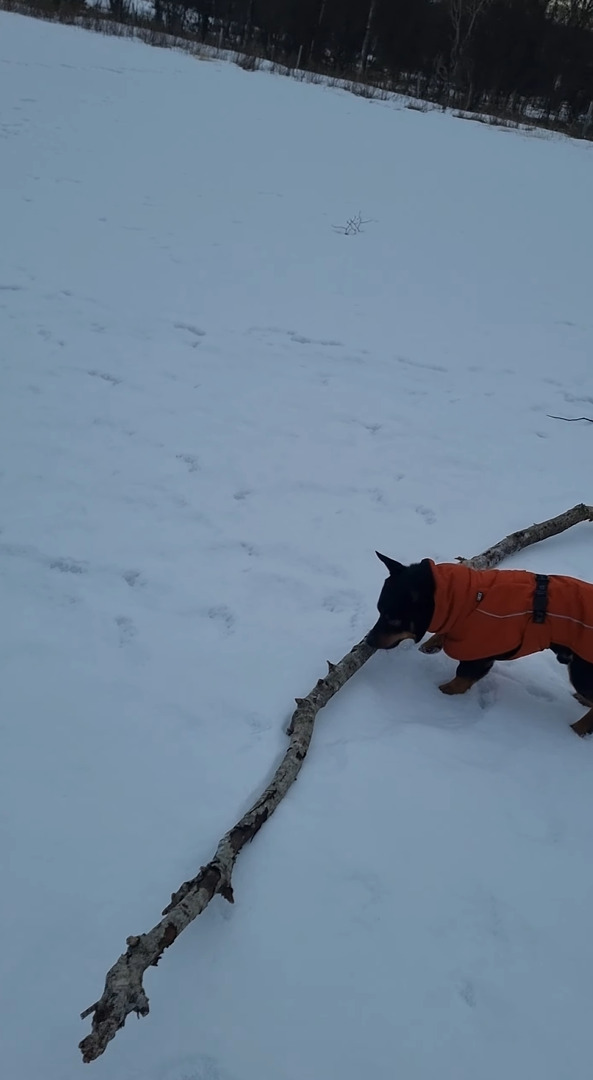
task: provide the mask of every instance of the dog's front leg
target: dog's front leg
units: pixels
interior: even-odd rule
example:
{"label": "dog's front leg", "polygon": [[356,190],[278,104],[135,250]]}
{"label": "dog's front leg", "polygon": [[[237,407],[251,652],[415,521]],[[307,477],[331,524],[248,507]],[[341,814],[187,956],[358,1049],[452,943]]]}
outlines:
{"label": "dog's front leg", "polygon": [[455,677],[450,681],[439,686],[440,691],[448,695],[457,695],[466,693],[473,685],[484,677],[492,668],[494,661],[493,659],[483,659],[485,660],[463,661],[458,664]]}
{"label": "dog's front leg", "polygon": [[435,634],[430,637],[420,646],[419,651],[426,654],[433,654],[442,650],[444,645],[444,635]]}
{"label": "dog's front leg", "polygon": [[[580,720],[571,725],[572,730],[581,737],[593,734],[593,706]],[[590,702],[580,699],[582,704],[590,704]]]}

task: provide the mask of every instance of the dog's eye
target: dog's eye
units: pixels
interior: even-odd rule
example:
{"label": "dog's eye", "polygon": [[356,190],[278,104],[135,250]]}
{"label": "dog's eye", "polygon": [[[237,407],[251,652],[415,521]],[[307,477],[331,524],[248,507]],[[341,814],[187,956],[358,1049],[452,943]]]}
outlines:
{"label": "dog's eye", "polygon": [[390,627],[395,629],[399,629],[402,625],[401,620],[395,619],[389,619],[388,622]]}

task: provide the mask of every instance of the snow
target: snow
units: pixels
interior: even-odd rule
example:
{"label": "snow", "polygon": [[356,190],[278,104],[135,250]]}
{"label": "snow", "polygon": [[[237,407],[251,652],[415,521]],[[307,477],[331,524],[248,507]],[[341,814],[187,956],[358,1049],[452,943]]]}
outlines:
{"label": "snow", "polygon": [[[70,1080],[81,1073],[77,1042],[90,1028],[77,1014],[97,998],[127,935],[152,927],[173,889],[197,870],[268,778],[283,749],[292,703],[371,626],[383,576],[374,548],[406,561],[475,554],[515,529],[591,499],[592,427],[547,417],[593,415],[591,145],[536,133],[531,136],[358,98],[339,91],[0,13],[0,289],[1,861],[0,1072],[11,1080]],[[236,866],[234,908],[215,900],[147,977],[151,1016],[129,1023],[91,1070],[107,1080],[521,1080],[590,1076],[593,942],[589,930],[593,884],[592,743],[575,738],[568,725],[583,712],[570,695],[565,672],[548,654],[500,667],[465,699],[445,699],[436,689],[453,664],[407,647],[374,657],[319,717],[310,755],[294,789]],[[506,564],[591,578],[591,527],[584,524]],[[359,211],[368,222],[358,236],[334,231]]]}

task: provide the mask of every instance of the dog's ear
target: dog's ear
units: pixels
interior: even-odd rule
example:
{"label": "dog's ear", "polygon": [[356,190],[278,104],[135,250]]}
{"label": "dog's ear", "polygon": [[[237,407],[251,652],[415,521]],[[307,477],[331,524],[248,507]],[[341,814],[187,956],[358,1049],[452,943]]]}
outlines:
{"label": "dog's ear", "polygon": [[391,576],[394,576],[400,573],[404,569],[404,565],[376,551],[376,555],[387,568]]}

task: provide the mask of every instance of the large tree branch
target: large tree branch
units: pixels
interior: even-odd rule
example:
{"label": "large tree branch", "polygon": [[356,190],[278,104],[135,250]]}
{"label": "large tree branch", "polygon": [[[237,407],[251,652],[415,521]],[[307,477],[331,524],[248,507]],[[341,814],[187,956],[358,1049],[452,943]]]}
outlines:
{"label": "large tree branch", "polygon": [[[245,845],[252,840],[277,807],[299,774],[310,744],[317,713],[376,651],[361,641],[337,665],[329,664],[328,674],[318,682],[306,697],[299,699],[288,728],[289,746],[269,785],[240,821],[223,836],[211,861],[200,869],[195,877],[181,885],[163,911],[163,918],[147,933],[127,938],[127,948],[108,972],[101,998],[81,1014],[83,1019],[92,1014],[92,1032],[79,1043],[84,1062],[90,1062],[101,1055],[132,1012],[145,1017],[149,1011],[149,1002],[143,986],[143,976],[150,966],[156,966],[165,951],[179,935],[206,907],[217,893],[232,904],[234,898],[231,881],[235,860]],[[593,507],[581,504],[555,518],[509,535],[493,547],[468,561],[476,569],[492,568],[503,559],[527,546],[557,534],[580,522],[593,520]]]}
{"label": "large tree branch", "polygon": [[481,554],[468,560],[458,559],[479,570],[492,568],[499,564],[502,560],[531,545],[559,534],[577,524],[593,520],[593,507],[581,503],[555,517],[510,534]]}

